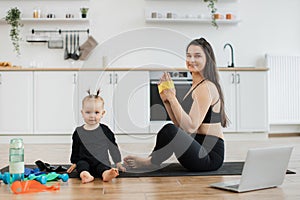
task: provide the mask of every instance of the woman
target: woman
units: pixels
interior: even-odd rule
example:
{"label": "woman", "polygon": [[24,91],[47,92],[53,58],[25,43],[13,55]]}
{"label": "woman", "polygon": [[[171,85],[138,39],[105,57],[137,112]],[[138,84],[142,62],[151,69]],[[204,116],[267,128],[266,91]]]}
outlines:
{"label": "woman", "polygon": [[[180,164],[187,169],[193,171],[209,171],[216,170],[222,166],[224,159],[224,138],[222,128],[227,126],[227,118],[224,109],[224,97],[219,82],[219,77],[217,71],[214,53],[212,47],[204,38],[192,40],[186,50],[186,65],[192,76],[192,84],[191,88],[184,98],[181,104],[176,97],[176,92],[174,87],[161,91],[160,96],[171,119],[174,124],[168,124],[163,127],[157,135],[156,143],[153,151],[148,158],[144,158],[133,156],[128,156],[124,158],[124,164],[132,168],[159,166],[162,162],[166,160],[174,153]],[[172,80],[168,73],[164,73],[159,84],[160,85]]]}

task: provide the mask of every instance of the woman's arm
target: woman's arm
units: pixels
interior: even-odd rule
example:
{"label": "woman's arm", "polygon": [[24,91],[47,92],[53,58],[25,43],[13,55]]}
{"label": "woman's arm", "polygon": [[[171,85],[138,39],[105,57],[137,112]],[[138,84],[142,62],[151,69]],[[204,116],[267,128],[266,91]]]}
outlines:
{"label": "woman's arm", "polygon": [[189,113],[186,113],[182,108],[182,107],[175,96],[170,95],[169,94],[167,98],[171,109],[177,122],[179,123],[179,127],[186,131],[187,132],[191,133],[195,133],[198,129],[202,123],[203,120],[211,104],[211,95],[209,91],[209,89],[206,83],[200,85],[193,91],[192,96],[193,100],[194,100]]}
{"label": "woman's arm", "polygon": [[179,126],[179,124],[176,119],[173,112],[169,102],[167,101],[165,101],[163,102],[167,112],[170,118],[174,124],[174,125]]}
{"label": "woman's arm", "polygon": [[[160,97],[170,118],[175,125],[178,126],[180,126],[179,125],[175,117],[171,107],[169,101],[167,100],[166,91],[162,90],[164,91],[160,92]],[[158,86],[164,82],[165,81],[172,81],[170,76],[169,73],[165,72],[161,78],[159,83]],[[174,95],[176,99],[176,92],[175,88],[171,88],[166,90],[172,94],[170,95]]]}

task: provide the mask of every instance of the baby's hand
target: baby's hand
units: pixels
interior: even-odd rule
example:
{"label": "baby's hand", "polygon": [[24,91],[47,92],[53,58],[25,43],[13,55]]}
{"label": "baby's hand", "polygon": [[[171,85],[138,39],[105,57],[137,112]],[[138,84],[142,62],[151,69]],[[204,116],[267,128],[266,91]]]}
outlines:
{"label": "baby's hand", "polygon": [[75,168],[76,170],[76,164],[73,164],[68,168],[67,173],[71,173]]}
{"label": "baby's hand", "polygon": [[126,169],[120,162],[116,164],[119,171],[126,172]]}

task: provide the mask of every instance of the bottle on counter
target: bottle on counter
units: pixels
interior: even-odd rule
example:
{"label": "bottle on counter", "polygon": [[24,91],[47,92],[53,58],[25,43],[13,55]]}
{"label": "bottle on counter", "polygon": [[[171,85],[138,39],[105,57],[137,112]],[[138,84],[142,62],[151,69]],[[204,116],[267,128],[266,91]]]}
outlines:
{"label": "bottle on counter", "polygon": [[19,180],[24,180],[24,147],[23,140],[20,138],[13,138],[15,139],[11,139],[9,147],[9,171],[11,179],[11,183],[12,182]]}

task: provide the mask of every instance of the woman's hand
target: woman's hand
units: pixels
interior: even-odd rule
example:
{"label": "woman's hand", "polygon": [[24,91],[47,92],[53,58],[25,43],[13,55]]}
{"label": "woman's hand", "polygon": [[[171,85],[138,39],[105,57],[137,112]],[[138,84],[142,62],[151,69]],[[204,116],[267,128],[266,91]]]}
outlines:
{"label": "woman's hand", "polygon": [[120,162],[116,164],[118,170],[124,172],[126,172],[126,168],[120,163],[122,162]]}
{"label": "woman's hand", "polygon": [[[160,96],[163,102],[167,102],[168,101],[172,98],[176,97],[176,90],[173,86],[173,88],[165,89],[160,93]],[[172,80],[169,73],[165,72],[161,78],[159,83],[157,84],[159,85],[163,83],[163,82],[172,81]]]}
{"label": "woman's hand", "polygon": [[67,173],[71,173],[75,168],[76,170],[76,164],[73,164],[68,168]]}

